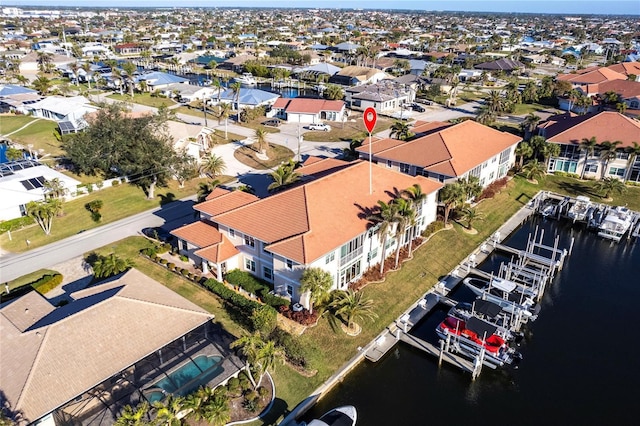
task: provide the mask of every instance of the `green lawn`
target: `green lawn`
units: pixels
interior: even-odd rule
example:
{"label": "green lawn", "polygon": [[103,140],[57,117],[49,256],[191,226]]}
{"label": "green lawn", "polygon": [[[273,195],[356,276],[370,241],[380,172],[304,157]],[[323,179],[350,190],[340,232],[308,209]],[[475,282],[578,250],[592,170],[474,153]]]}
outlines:
{"label": "green lawn", "polygon": [[53,121],[41,119],[20,131],[13,134],[9,137],[15,142],[23,145],[26,147],[30,144],[32,144],[35,150],[44,149],[44,155],[48,154],[53,157],[60,156],[63,152],[60,145],[61,145],[54,135],[54,131],[58,128],[58,124]]}
{"label": "green lawn", "polygon": [[534,113],[542,111],[556,112],[556,111],[560,112],[554,107],[549,105],[545,105],[536,103],[528,104],[523,103],[521,104],[516,104],[514,112],[509,115],[521,116],[522,115],[527,115],[530,113]]}
{"label": "green lawn", "polygon": [[[327,132],[321,131],[309,131],[304,133],[304,140],[315,142],[331,142],[350,141],[355,139],[362,140],[369,136],[363,122],[361,113],[356,113],[351,115],[348,122],[343,123],[331,122],[331,131]],[[374,133],[383,131],[391,127],[396,120],[387,117],[383,117],[379,115],[375,126]]]}
{"label": "green lawn", "polygon": [[167,107],[174,105],[177,103],[170,99],[165,97],[161,97],[151,96],[151,93],[135,93],[133,99],[129,94],[125,93],[122,96],[118,93],[114,93],[114,94],[107,96],[112,99],[144,105],[151,107],[159,108],[163,105]]}
{"label": "green lawn", "polygon": [[[46,275],[51,275],[59,272],[49,269],[40,269],[29,274],[25,275],[7,283],[10,290],[32,283],[36,281]],[[0,291],[2,293],[6,292],[3,287]]]}
{"label": "green lawn", "polygon": [[267,152],[268,159],[264,160],[257,157],[257,152],[252,145],[243,146],[234,151],[234,157],[242,163],[254,169],[262,170],[273,169],[277,168],[282,163],[292,159],[294,155],[293,151],[288,148],[281,145],[273,144],[269,144],[269,148]]}
{"label": "green lawn", "polygon": [[18,129],[31,122],[36,120],[36,118],[30,116],[22,115],[6,114],[2,114],[0,117],[0,134],[6,135]]}

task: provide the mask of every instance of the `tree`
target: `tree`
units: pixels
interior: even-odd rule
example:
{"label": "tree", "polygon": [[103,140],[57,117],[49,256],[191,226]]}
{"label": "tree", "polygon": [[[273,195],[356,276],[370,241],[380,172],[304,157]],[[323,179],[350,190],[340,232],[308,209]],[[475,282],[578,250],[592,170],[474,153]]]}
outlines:
{"label": "tree", "polygon": [[549,162],[550,158],[559,156],[561,151],[560,145],[553,143],[546,142],[543,149],[542,154],[544,161],[545,168],[548,170]]}
{"label": "tree", "polygon": [[532,112],[527,115],[521,125],[524,132],[524,138],[529,139],[531,135],[534,131],[538,123],[540,122],[541,118]]}
{"label": "tree", "polygon": [[339,85],[333,84],[328,84],[326,88],[323,92],[323,96],[327,99],[332,100],[338,100],[343,99],[344,95],[343,89]]}
{"label": "tree", "polygon": [[462,219],[467,222],[466,228],[469,230],[473,229],[472,225],[474,221],[483,220],[484,218],[483,214],[474,207],[465,207],[462,211]]}
{"label": "tree", "polygon": [[351,289],[345,290],[340,290],[336,291],[330,306],[335,316],[341,319],[346,325],[348,330],[356,333],[359,327],[355,322],[356,319],[374,319],[378,317],[373,310],[374,302],[370,299],[365,299],[363,291],[355,292]]}
{"label": "tree", "polygon": [[527,142],[523,141],[518,144],[515,150],[515,155],[519,157],[519,170],[523,167],[524,160],[532,156],[534,151],[530,144]]}
{"label": "tree", "polygon": [[304,293],[309,292],[309,311],[313,313],[313,305],[325,301],[333,284],[333,278],[330,273],[318,267],[311,267],[304,270],[300,279],[300,291]]}
{"label": "tree", "polygon": [[239,122],[240,120],[240,111],[239,100],[241,89],[241,85],[239,82],[235,82],[228,86],[232,90],[234,101],[234,108],[237,112],[237,118]]}
{"label": "tree", "polygon": [[533,155],[531,156],[535,159],[541,159],[546,148],[547,143],[546,139],[542,136],[537,135],[532,137],[529,141],[529,143],[533,150]]}
{"label": "tree", "polygon": [[491,112],[497,116],[505,112],[507,108],[507,101],[501,92],[495,90],[490,91],[486,100],[486,105]]}
{"label": "tree", "polygon": [[183,423],[182,419],[177,415],[184,410],[185,399],[180,396],[175,396],[169,393],[164,401],[155,401],[152,405],[156,410],[156,415],[155,424],[163,426],[181,426]]}
{"label": "tree", "polygon": [[522,99],[525,103],[533,103],[539,101],[538,93],[538,89],[534,81],[528,81],[525,85],[524,89],[521,95]]}
{"label": "tree", "polygon": [[389,235],[395,222],[397,207],[393,202],[387,203],[379,200],[377,208],[375,212],[366,218],[378,229],[378,232],[381,237],[381,251],[380,274],[382,274],[384,269],[384,264],[386,257],[386,243]]}
{"label": "tree", "polygon": [[[427,198],[427,194],[423,192],[419,184],[415,184],[410,187],[402,191],[402,195],[406,197],[410,202],[413,209],[416,217],[422,216],[422,206],[424,202]],[[411,242],[417,235],[416,231],[417,231],[416,227],[412,227],[412,232],[410,236]],[[411,257],[412,249],[412,245],[410,242],[409,247],[409,257]]]}
{"label": "tree", "polygon": [[523,170],[525,176],[530,182],[537,183],[538,179],[545,175],[546,171],[546,168],[543,163],[537,162],[539,160],[535,159],[524,165]]}
{"label": "tree", "polygon": [[34,89],[38,91],[41,95],[46,96],[50,90],[52,86],[52,83],[50,79],[43,75],[39,75],[33,82],[32,85]]}
{"label": "tree", "polygon": [[268,340],[270,341],[264,342],[258,347],[256,355],[255,363],[259,377],[259,379],[256,387],[260,386],[264,374],[274,369],[277,361],[284,363],[285,357],[284,351],[280,348],[276,346],[274,340]]}
{"label": "tree", "polygon": [[620,180],[616,178],[612,177],[607,177],[595,183],[595,189],[604,193],[603,199],[610,199],[612,194],[615,192],[621,194],[626,191],[626,187],[624,183]]}
{"label": "tree", "polygon": [[100,109],[94,118],[90,119],[89,127],[83,132],[72,135],[63,144],[68,157],[81,173],[92,175],[99,173],[106,175],[128,175],[129,181],[139,186],[146,192],[149,199],[153,199],[156,186],[163,186],[171,175],[171,167],[176,160],[176,154],[173,148],[173,141],[166,126],[167,115],[161,113],[135,118],[125,115],[120,104],[109,104]]}
{"label": "tree", "polygon": [[600,178],[604,178],[608,169],[609,163],[616,158],[617,154],[618,146],[623,142],[617,141],[612,142],[608,141],[603,141],[599,146],[600,153],[599,155],[603,165],[602,173]]}
{"label": "tree", "polygon": [[86,62],[82,64],[81,67],[85,73],[85,78],[87,82],[88,86],[88,89],[91,90],[91,67],[90,63]]}
{"label": "tree", "polygon": [[103,201],[98,199],[97,199],[85,204],[85,208],[91,213],[92,220],[95,222],[99,222],[101,219],[101,215],[100,210],[102,209],[103,205]]}
{"label": "tree", "polygon": [[122,258],[113,253],[112,253],[107,256],[98,256],[96,260],[93,262],[92,266],[95,278],[106,278],[124,272],[132,267],[132,262],[128,259]]}
{"label": "tree", "polygon": [[[412,204],[409,200],[402,198],[397,198],[392,201],[397,207],[395,220],[396,224],[396,239],[397,243],[395,259],[395,268],[398,268],[400,250],[402,245],[402,241],[405,236],[407,229],[411,227],[415,224],[415,212],[413,209]],[[409,245],[411,242],[411,238],[408,238]]]}
{"label": "tree", "polygon": [[585,153],[585,161],[581,173],[581,179],[584,179],[584,175],[586,170],[586,167],[589,157],[593,156],[596,148],[598,144],[595,136],[590,138],[583,138],[579,145],[579,150]]}
{"label": "tree", "polygon": [[289,162],[280,165],[275,171],[270,173],[270,175],[273,181],[268,187],[268,192],[275,192],[286,188],[294,183],[300,179],[300,175],[295,172],[295,168],[296,164],[293,160],[289,160]]}
{"label": "tree", "polygon": [[405,140],[409,139],[412,135],[411,130],[410,132],[408,123],[401,121],[395,121],[391,127],[390,137],[396,136],[397,140]]}
{"label": "tree", "polygon": [[200,386],[197,391],[186,396],[184,403],[184,408],[190,410],[188,417],[192,418],[197,421],[204,419],[206,417],[206,413],[209,400],[213,397],[213,392],[211,388],[207,386]]}
{"label": "tree", "polygon": [[212,153],[205,157],[204,157],[202,162],[200,166],[200,173],[206,174],[208,176],[214,178],[222,174],[226,169],[226,164],[223,158]]}
{"label": "tree", "polygon": [[497,117],[496,113],[489,108],[485,106],[480,108],[479,109],[475,119],[479,123],[485,125],[489,125],[495,122]]}
{"label": "tree", "polygon": [[137,69],[136,65],[130,61],[125,61],[121,66],[126,74],[125,85],[126,83],[127,90],[132,98],[134,97],[134,88],[135,84],[134,79],[134,74]]}
{"label": "tree", "polygon": [[221,183],[217,179],[210,182],[204,182],[200,183],[198,188],[197,195],[197,203],[205,201],[207,196]]}
{"label": "tree", "polygon": [[204,410],[204,414],[203,419],[214,426],[225,426],[230,420],[230,407],[228,398],[222,394],[214,391],[213,396],[207,400]]}
{"label": "tree", "polygon": [[50,70],[52,63],[53,59],[53,55],[50,53],[43,51],[38,51],[37,55],[38,69],[42,72],[47,72]]}
{"label": "tree", "polygon": [[73,62],[68,65],[69,70],[72,72],[73,76],[73,81],[74,79],[77,87],[79,85],[78,72],[79,68],[80,70],[80,66],[77,62]]}
{"label": "tree", "polygon": [[480,183],[480,179],[476,176],[469,175],[465,178],[459,180],[459,183],[462,187],[464,193],[465,201],[470,200],[476,197],[481,194],[483,188]]}
{"label": "tree", "polygon": [[68,191],[65,187],[65,183],[58,178],[54,178],[50,180],[45,180],[43,187],[45,193],[45,197],[50,198],[61,198],[65,196]]}
{"label": "tree", "polygon": [[260,127],[255,130],[254,136],[256,141],[257,149],[261,153],[265,154],[268,147],[267,136],[267,132],[261,127]]}
{"label": "tree", "polygon": [[149,410],[149,406],[147,402],[143,402],[135,407],[135,408],[129,405],[125,406],[123,411],[115,422],[115,426],[141,426],[146,425],[151,423],[144,420],[146,419]]}
{"label": "tree", "polygon": [[625,151],[629,156],[627,162],[626,170],[626,174],[624,180],[626,183],[630,179],[633,165],[634,165],[636,159],[640,153],[640,143],[633,141],[631,146],[625,147]]}
{"label": "tree", "polygon": [[626,103],[624,102],[620,102],[616,104],[616,109],[620,114],[624,114],[626,111],[628,107]]}
{"label": "tree", "polygon": [[24,158],[24,152],[20,149],[13,147],[9,147],[5,152],[5,156],[8,161],[15,161],[20,160]]}
{"label": "tree", "polygon": [[255,382],[251,373],[251,365],[256,364],[259,349],[264,345],[264,342],[257,331],[256,333],[249,335],[245,335],[231,343],[230,348],[239,348],[241,353],[246,357],[246,370],[254,388],[257,387]]}
{"label": "tree", "polygon": [[46,235],[50,235],[53,219],[62,209],[62,202],[58,199],[50,199],[43,201],[31,201],[26,204],[26,214],[34,219],[40,226]]}
{"label": "tree", "polygon": [[172,173],[178,182],[180,189],[184,187],[185,182],[198,176],[199,172],[198,167],[196,163],[196,159],[187,153],[185,148],[178,153],[174,162],[171,166]]}
{"label": "tree", "polygon": [[465,201],[465,192],[463,186],[458,182],[446,184],[439,192],[440,201],[444,206],[444,221],[445,225],[447,224],[451,209],[454,208]]}

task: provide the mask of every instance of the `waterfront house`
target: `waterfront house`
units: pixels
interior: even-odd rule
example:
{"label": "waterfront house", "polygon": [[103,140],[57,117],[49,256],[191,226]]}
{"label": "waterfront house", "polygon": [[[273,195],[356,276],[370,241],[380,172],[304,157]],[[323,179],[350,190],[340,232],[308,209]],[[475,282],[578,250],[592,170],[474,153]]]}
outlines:
{"label": "waterfront house", "polygon": [[141,81],[145,81],[148,91],[152,92],[156,90],[166,90],[170,85],[178,83],[188,83],[189,80],[185,78],[176,75],[158,71],[153,71],[137,76],[134,80],[135,83],[139,85]]}
{"label": "waterfront house", "polygon": [[[558,171],[575,174],[589,178],[612,177],[629,180],[635,182],[640,182],[640,156],[635,158],[634,164],[629,164],[630,155],[624,152],[625,148],[633,146],[633,142],[638,142],[640,133],[640,122],[617,112],[603,111],[603,112],[581,115],[567,113],[551,117],[538,126],[538,134],[546,138],[548,142],[560,145],[560,155],[549,159],[548,173]],[[601,160],[597,146],[593,155],[586,158],[586,153],[580,150],[580,143],[585,139],[590,139],[596,137],[596,143],[620,141],[616,157],[607,164]]]}
{"label": "waterfront house", "polygon": [[401,235],[399,241],[390,236],[385,247],[380,247],[382,237],[367,219],[379,201],[389,202],[393,195],[417,183],[428,197],[417,210],[415,232],[420,234],[436,217],[436,192],[443,185],[420,176],[411,176],[377,165],[373,165],[370,185],[369,164],[363,161],[347,162],[335,159],[322,159],[295,170],[302,176],[299,185],[262,199],[240,191],[215,190],[205,202],[195,205],[194,209],[200,213],[200,221],[171,231],[179,240],[178,249],[203,269],[220,280],[226,271],[238,268],[249,272],[273,284],[276,293],[300,300],[299,280],[303,271],[309,267],[320,267],[333,275],[333,289],[343,289],[361,277],[364,272],[391,254],[398,244],[407,244],[407,235]]}
{"label": "waterfront house", "polygon": [[382,80],[390,78],[388,74],[378,69],[358,66],[346,66],[338,72],[333,75],[329,78],[329,83],[347,86],[356,86],[370,84],[374,84]]}
{"label": "waterfront house", "polygon": [[390,139],[373,140],[370,148],[368,138],[357,150],[361,158],[368,158],[371,149],[373,161],[381,165],[413,176],[420,175],[445,183],[470,176],[478,177],[482,186],[486,186],[492,182],[505,176],[515,163],[515,148],[522,138],[506,132],[499,131],[471,120],[456,124],[435,122],[429,123],[417,122],[412,130],[418,137],[407,142]]}
{"label": "waterfront house", "polygon": [[[385,80],[374,84],[370,84],[347,88],[345,91],[345,101],[350,109],[362,111],[369,107],[374,108],[378,113],[389,115],[398,110],[403,104],[411,102],[415,99],[415,91],[413,84],[405,84],[392,80]],[[410,115],[406,114],[407,118]]]}
{"label": "waterfront house", "polygon": [[[182,396],[204,383],[217,383],[237,372],[241,364],[236,358],[222,359],[226,351],[217,338],[212,322],[213,315],[133,268],[105,282],[71,294],[72,302],[56,308],[35,290],[5,305],[0,311],[0,330],[2,362],[0,366],[0,379],[9,417],[16,416],[21,424],[30,423],[51,426],[58,424],[113,424],[124,405],[157,399],[158,392],[168,391]],[[173,388],[166,383],[175,379],[176,367],[194,362],[195,358],[216,363],[202,374],[194,376]]]}
{"label": "waterfront house", "polygon": [[292,123],[318,123],[324,120],[333,121],[341,121],[346,115],[345,103],[343,101],[303,98],[278,98],[272,106],[272,111],[275,112],[275,116],[285,121]]}
{"label": "waterfront house", "polygon": [[223,91],[220,96],[220,102],[233,104],[236,109],[241,109],[245,107],[254,108],[260,106],[268,106],[273,105],[280,96],[280,95],[270,92],[257,89],[247,88],[241,87],[237,97],[233,90],[229,89]]}

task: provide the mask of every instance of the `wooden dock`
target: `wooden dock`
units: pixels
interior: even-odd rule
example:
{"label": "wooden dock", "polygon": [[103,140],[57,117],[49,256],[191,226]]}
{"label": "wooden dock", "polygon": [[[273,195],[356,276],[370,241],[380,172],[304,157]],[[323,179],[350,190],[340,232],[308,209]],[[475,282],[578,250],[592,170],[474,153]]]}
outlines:
{"label": "wooden dock", "polygon": [[453,353],[439,350],[441,349],[430,343],[409,334],[402,333],[400,339],[402,341],[416,348],[439,358],[442,356],[442,360],[469,373],[474,374],[475,366],[473,362],[468,360]]}

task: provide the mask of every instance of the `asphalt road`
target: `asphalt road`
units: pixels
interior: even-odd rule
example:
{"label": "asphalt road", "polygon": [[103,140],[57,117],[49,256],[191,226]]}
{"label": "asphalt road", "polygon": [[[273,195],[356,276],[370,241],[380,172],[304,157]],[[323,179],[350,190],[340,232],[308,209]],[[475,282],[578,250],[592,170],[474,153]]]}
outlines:
{"label": "asphalt road", "polygon": [[121,220],[79,233],[63,240],[22,253],[9,253],[0,257],[0,282],[7,282],[42,268],[47,268],[120,240],[128,236],[137,234],[145,227],[161,226],[169,231],[194,221],[193,197],[179,200],[165,205]]}

